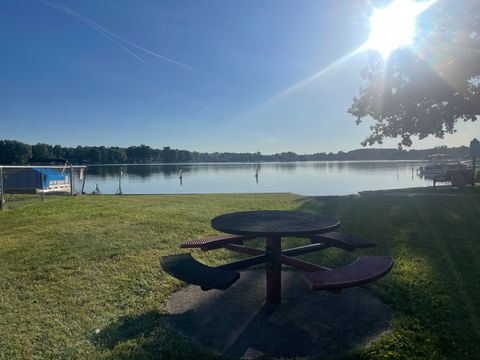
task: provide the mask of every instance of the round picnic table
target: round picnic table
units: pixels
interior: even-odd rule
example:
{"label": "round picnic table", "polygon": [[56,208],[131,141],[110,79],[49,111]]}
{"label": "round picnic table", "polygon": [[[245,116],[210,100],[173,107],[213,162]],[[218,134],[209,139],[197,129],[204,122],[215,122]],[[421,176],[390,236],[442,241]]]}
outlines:
{"label": "round picnic table", "polygon": [[281,237],[307,237],[326,232],[332,231],[339,227],[340,222],[337,218],[330,216],[323,216],[305,212],[293,211],[264,210],[260,211],[254,211],[238,212],[221,215],[211,220],[211,226],[215,229],[224,233],[266,238],[266,253],[271,256],[271,260],[266,264],[266,291],[267,303],[276,304],[281,302],[281,274],[282,260]]}

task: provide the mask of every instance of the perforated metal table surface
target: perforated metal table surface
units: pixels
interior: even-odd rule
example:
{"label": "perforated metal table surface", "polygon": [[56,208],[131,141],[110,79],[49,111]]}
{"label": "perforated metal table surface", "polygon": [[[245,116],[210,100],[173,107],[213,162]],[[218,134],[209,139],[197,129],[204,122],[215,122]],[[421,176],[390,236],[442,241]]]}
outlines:
{"label": "perforated metal table surface", "polygon": [[211,226],[215,229],[229,234],[244,235],[262,237],[278,237],[294,236],[303,237],[331,231],[339,227],[340,221],[336,218],[332,216],[324,216],[311,213],[296,211],[265,210],[259,211],[251,211],[230,213],[219,216],[211,220]]}

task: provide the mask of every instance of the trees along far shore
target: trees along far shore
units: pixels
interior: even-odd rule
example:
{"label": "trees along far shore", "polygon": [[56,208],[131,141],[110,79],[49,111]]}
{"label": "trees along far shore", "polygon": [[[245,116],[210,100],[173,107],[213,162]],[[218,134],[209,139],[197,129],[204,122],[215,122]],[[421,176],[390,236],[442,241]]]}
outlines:
{"label": "trees along far shore", "polygon": [[50,145],[41,143],[34,145],[25,144],[14,140],[0,140],[0,165],[53,164],[111,164],[134,163],[159,163],[214,162],[250,162],[277,161],[281,162],[290,161],[340,161],[383,160],[425,160],[431,155],[441,153],[446,155],[451,159],[467,159],[469,155],[469,148],[465,146],[449,148],[445,146],[421,150],[377,149],[373,148],[367,149],[358,149],[346,152],[328,153],[322,152],[310,154],[297,154],[293,152],[283,152],[274,154],[248,153],[236,153],[226,152],[202,153],[193,151],[174,149],[167,147],[160,149],[155,149],[145,145],[133,146],[125,148],[117,147],[91,146],[63,147],[59,145]]}

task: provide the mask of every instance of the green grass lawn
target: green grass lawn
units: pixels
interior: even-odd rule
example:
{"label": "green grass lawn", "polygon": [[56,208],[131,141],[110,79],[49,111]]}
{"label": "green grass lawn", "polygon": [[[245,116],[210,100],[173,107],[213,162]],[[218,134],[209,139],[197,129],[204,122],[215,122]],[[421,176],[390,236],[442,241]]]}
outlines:
{"label": "green grass lawn", "polygon": [[[167,329],[163,317],[165,301],[170,294],[185,285],[162,272],[159,265],[159,256],[179,252],[178,245],[185,240],[216,234],[210,227],[210,218],[226,212],[260,209],[293,209],[336,215],[342,219],[342,231],[355,233],[376,241],[379,247],[350,253],[339,250],[328,250],[322,253],[305,255],[305,259],[333,266],[348,263],[361,254],[392,255],[397,263],[389,275],[368,288],[396,311],[391,330],[367,347],[347,356],[347,358],[390,359],[416,358],[421,359],[477,359],[480,351],[480,191],[454,193],[446,192],[413,196],[394,196],[300,197],[288,194],[269,194],[261,195],[109,196],[64,197],[49,199],[44,203],[31,202],[0,213],[0,358],[11,359],[59,358],[66,359],[88,359],[213,358],[212,354],[205,353]],[[213,265],[241,256],[220,250],[207,253],[197,252],[196,257],[201,261]]]}

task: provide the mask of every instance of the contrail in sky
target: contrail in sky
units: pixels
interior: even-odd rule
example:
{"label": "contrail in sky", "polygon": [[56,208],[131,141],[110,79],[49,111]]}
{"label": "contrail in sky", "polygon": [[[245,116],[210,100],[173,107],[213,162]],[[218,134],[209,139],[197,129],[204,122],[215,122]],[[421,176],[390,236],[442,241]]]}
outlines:
{"label": "contrail in sky", "polygon": [[162,60],[182,67],[195,72],[195,68],[183,63],[159,54],[153,51],[143,47],[120,36],[112,32],[91,19],[66,6],[45,0],[39,0],[44,4],[55,9],[73,17],[84,23],[109,40],[139,61],[146,65],[150,65],[141,57],[129,49],[120,42],[122,42],[129,45],[150,55]]}
{"label": "contrail in sky", "polygon": [[133,52],[123,45],[109,34],[110,32],[98,24],[80,14],[75,12],[71,9],[65,6],[58,4],[49,3],[48,1],[40,0],[50,6],[56,9],[74,17],[83,22],[90,27],[96,31],[101,35],[107,39],[111,41],[120,48],[125,51],[144,64],[150,66],[145,60]]}

